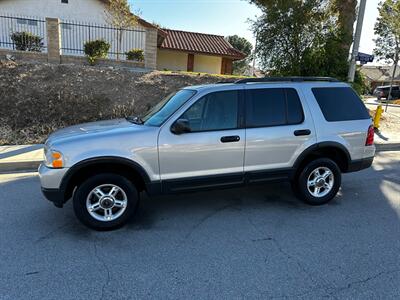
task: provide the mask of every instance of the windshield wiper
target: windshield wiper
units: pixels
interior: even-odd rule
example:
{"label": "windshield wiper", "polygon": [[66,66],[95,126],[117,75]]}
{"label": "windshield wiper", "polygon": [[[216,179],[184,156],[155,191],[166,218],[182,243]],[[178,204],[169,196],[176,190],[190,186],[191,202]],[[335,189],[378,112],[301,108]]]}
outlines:
{"label": "windshield wiper", "polygon": [[130,116],[126,118],[126,120],[132,123],[139,125],[143,125],[144,123],[142,119],[138,116]]}

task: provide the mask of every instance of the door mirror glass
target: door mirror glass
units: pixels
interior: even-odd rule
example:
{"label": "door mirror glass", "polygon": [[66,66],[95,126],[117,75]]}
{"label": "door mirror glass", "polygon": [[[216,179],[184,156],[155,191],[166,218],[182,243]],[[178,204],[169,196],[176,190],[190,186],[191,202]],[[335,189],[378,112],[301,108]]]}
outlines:
{"label": "door mirror glass", "polygon": [[187,119],[178,119],[176,122],[175,121],[171,127],[171,132],[178,135],[181,134],[191,132],[191,130],[189,122]]}

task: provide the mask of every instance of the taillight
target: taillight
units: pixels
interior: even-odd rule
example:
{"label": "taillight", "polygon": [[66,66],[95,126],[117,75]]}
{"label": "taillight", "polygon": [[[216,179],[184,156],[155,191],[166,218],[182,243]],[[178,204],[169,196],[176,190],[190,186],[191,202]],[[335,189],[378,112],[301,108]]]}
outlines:
{"label": "taillight", "polygon": [[370,146],[374,144],[374,129],[373,125],[370,125],[368,129],[368,132],[365,145],[368,146]]}

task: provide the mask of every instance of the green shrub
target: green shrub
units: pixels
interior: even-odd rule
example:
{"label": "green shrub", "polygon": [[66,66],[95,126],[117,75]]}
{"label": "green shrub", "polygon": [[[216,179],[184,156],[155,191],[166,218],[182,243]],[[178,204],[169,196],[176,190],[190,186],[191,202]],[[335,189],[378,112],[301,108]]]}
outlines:
{"label": "green shrub", "polygon": [[33,34],[29,32],[15,32],[11,34],[11,40],[14,42],[16,50],[25,51],[40,52],[44,49],[43,48],[44,45],[41,37]]}
{"label": "green shrub", "polygon": [[144,53],[142,49],[132,49],[125,53],[126,55],[126,59],[129,60],[138,61],[140,62],[144,61]]}
{"label": "green shrub", "polygon": [[111,47],[110,43],[100,39],[100,40],[89,41],[84,44],[84,52],[85,54],[88,58],[90,64],[94,64],[96,60],[102,58],[106,58],[109,51]]}
{"label": "green shrub", "polygon": [[353,88],[358,94],[360,96],[368,94],[369,90],[369,87],[366,80],[364,75],[363,75],[359,69],[357,71],[356,69],[355,75],[354,82],[351,84]]}

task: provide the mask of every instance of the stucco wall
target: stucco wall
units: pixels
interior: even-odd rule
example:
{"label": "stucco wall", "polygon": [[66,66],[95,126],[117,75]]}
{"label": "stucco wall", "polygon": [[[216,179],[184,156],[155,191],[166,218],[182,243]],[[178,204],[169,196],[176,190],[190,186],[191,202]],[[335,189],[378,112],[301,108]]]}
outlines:
{"label": "stucco wall", "polygon": [[[105,11],[106,7],[101,0],[69,0],[67,4],[61,3],[61,0],[0,0],[0,13],[12,16],[16,16],[38,18],[58,18],[63,21],[80,22],[94,24],[103,24],[107,25]],[[115,32],[98,28],[90,28],[90,35],[91,39],[106,39],[111,45],[111,51],[123,53],[133,48],[137,48],[145,50],[146,40],[146,28],[141,25],[137,25],[134,31],[124,31],[121,49],[118,49],[118,45]],[[83,44],[89,39],[88,29],[84,27],[80,27],[66,24],[62,24],[61,31],[63,54],[70,55],[83,55]],[[10,20],[0,20],[0,36],[3,41],[7,39],[10,44],[4,48],[12,48],[12,43],[9,36],[10,32],[19,31],[29,31],[42,37],[46,46],[47,42],[45,31],[45,26],[40,23],[35,25],[29,24],[19,24],[16,19]],[[155,69],[155,62],[150,68]],[[116,58],[116,55],[112,55],[111,58]]]}
{"label": "stucco wall", "polygon": [[221,65],[222,59],[221,57],[213,56],[199,55],[195,55],[194,58],[194,72],[208,73],[213,74],[220,74],[221,72]]}
{"label": "stucco wall", "polygon": [[0,10],[2,14],[6,13],[7,14],[31,17],[51,17],[69,20],[81,21],[99,23],[105,24],[105,17],[104,12],[105,6],[100,0],[69,0],[68,4],[61,3],[61,0],[0,0]]}
{"label": "stucco wall", "polygon": [[187,53],[177,51],[163,50],[158,49],[157,65],[157,69],[160,70],[165,70],[163,69],[174,71],[186,71],[187,69],[187,57],[188,57]]}
{"label": "stucco wall", "polygon": [[[183,52],[178,51],[166,50],[162,50],[158,49],[157,68],[159,70],[186,71],[187,69],[187,62],[188,54]],[[222,58],[216,56],[194,55],[194,72],[206,73],[213,74],[221,74],[221,68]]]}

